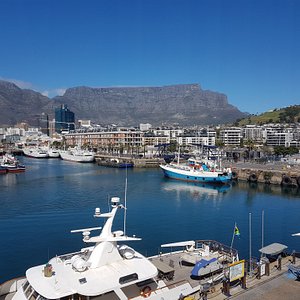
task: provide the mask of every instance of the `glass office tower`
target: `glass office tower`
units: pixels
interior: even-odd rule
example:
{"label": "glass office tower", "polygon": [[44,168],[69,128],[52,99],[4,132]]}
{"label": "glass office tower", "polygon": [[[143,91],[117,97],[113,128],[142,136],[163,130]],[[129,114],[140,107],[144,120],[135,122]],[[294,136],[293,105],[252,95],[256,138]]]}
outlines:
{"label": "glass office tower", "polygon": [[55,131],[59,133],[60,133],[63,131],[67,131],[74,130],[75,128],[75,116],[73,112],[68,109],[67,105],[64,104],[60,106],[61,107],[55,109]]}

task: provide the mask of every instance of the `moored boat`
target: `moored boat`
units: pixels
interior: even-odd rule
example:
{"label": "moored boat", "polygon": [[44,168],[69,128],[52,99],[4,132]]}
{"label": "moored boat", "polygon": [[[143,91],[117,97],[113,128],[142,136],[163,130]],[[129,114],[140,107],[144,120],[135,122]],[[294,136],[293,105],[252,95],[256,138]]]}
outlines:
{"label": "moored boat", "polygon": [[91,151],[80,149],[82,148],[70,148],[67,150],[61,150],[59,151],[60,157],[64,160],[75,162],[85,163],[89,162],[93,162],[95,158],[95,153]]}
{"label": "moored boat", "polygon": [[[90,237],[91,231],[100,230],[101,227],[86,228],[70,231],[74,233],[82,233],[84,242],[95,244],[91,246],[83,248],[79,251],[54,257],[45,264],[29,268],[26,272],[26,278],[11,280],[0,287],[0,296],[4,299],[20,300],[25,299],[80,299],[84,300],[93,299],[107,300],[114,299],[142,299],[146,298],[158,300],[163,299],[167,300],[182,299],[187,296],[197,294],[203,290],[203,285],[209,282],[222,279],[224,275],[223,269],[230,263],[238,259],[237,251],[214,241],[187,241],[161,245],[161,248],[182,249],[147,258],[124,243],[141,240],[135,236],[129,237],[122,230],[112,231],[113,224],[117,211],[123,208],[126,213],[126,209],[120,202],[118,197],[111,198],[112,208],[109,213],[101,213],[99,208],[95,209],[94,217],[107,219],[99,235]],[[201,271],[198,262],[204,259],[208,261]],[[217,260],[218,268],[214,266]],[[193,272],[197,278],[193,279]]]}
{"label": "moored boat", "polygon": [[111,158],[113,159],[102,159],[97,161],[98,165],[109,167],[120,168],[132,168],[134,167],[134,163],[130,161],[128,161],[121,159],[115,158]]}
{"label": "moored boat", "polygon": [[211,162],[207,160],[203,160],[189,159],[187,164],[172,163],[165,165],[160,165],[160,167],[163,171],[165,176],[174,179],[194,182],[209,183],[225,183],[229,182],[232,178],[232,173],[230,168],[221,169],[215,162]]}
{"label": "moored boat", "polygon": [[49,152],[44,149],[37,147],[28,147],[24,148],[23,147],[23,151],[24,155],[25,155],[32,158],[47,158],[49,157],[48,153]]}
{"label": "moored boat", "polygon": [[[13,156],[9,154],[5,154],[0,160],[0,164],[2,171],[0,169],[0,173],[4,174],[5,173],[7,172],[12,173],[17,173],[24,172],[25,170],[25,166],[21,164],[20,164],[19,160]],[[3,171],[4,169],[5,171],[5,172]]]}
{"label": "moored boat", "polygon": [[60,156],[59,150],[54,148],[48,148],[47,150],[49,158],[59,158]]}

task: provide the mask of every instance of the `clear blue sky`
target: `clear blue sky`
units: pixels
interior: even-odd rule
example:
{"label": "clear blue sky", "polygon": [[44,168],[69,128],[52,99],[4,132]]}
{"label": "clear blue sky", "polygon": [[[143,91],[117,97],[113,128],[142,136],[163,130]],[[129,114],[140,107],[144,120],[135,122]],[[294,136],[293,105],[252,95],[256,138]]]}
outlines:
{"label": "clear blue sky", "polygon": [[109,86],[158,86],[183,83],[199,83],[203,89],[218,91],[226,94],[230,103],[242,110],[252,113],[262,112],[277,107],[300,104],[300,0],[193,0],[81,0],[0,0],[0,78],[15,81],[22,87],[29,87],[52,96],[68,87],[85,85],[94,87]]}

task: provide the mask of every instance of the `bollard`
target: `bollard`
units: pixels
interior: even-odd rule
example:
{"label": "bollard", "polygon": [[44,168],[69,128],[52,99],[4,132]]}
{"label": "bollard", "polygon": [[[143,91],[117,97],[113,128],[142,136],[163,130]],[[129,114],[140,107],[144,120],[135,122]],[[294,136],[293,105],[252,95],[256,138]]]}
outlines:
{"label": "bollard", "polygon": [[246,282],[246,273],[245,273],[243,278],[241,280],[241,285],[243,289],[247,289]]}
{"label": "bollard", "polygon": [[266,268],[265,273],[266,271],[266,276],[270,276],[270,264],[268,261],[266,264]]}
{"label": "bollard", "polygon": [[223,282],[223,294],[228,297],[230,296],[230,283],[228,279],[225,279]]}
{"label": "bollard", "polygon": [[296,262],[296,255],[295,250],[293,250],[292,257],[292,264],[295,264]]}
{"label": "bollard", "polygon": [[280,255],[278,258],[278,265],[277,269],[280,271],[282,268],[282,259]]}

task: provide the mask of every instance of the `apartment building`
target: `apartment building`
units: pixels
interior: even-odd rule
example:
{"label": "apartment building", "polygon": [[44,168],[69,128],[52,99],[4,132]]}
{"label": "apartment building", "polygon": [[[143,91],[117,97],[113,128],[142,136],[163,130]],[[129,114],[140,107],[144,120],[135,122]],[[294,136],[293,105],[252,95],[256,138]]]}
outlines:
{"label": "apartment building", "polygon": [[242,138],[243,138],[243,132],[242,128],[236,127],[228,127],[230,128],[225,128],[221,129],[220,134],[220,139],[225,146],[240,146]]}

